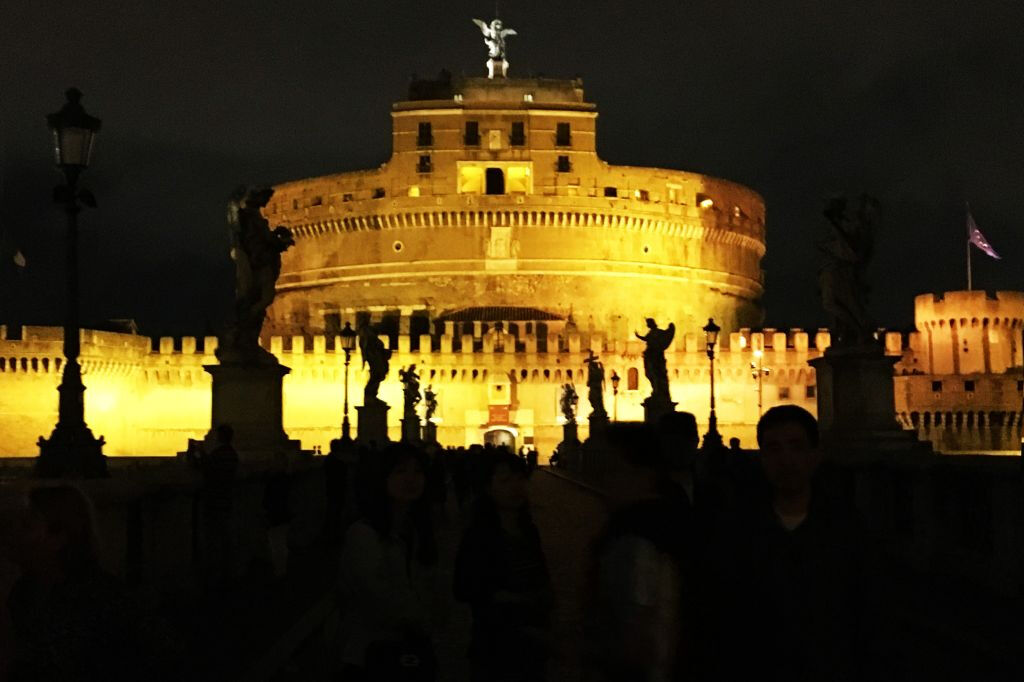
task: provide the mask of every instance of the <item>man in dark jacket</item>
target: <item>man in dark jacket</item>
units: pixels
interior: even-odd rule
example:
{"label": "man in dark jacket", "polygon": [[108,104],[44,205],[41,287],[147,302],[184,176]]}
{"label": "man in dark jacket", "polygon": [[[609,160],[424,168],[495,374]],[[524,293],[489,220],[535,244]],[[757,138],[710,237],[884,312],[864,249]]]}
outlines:
{"label": "man in dark jacket", "polygon": [[718,603],[718,622],[711,625],[716,634],[711,644],[715,651],[710,662],[715,679],[777,679],[791,682],[858,679],[864,650],[864,606],[866,595],[863,566],[865,545],[853,510],[824,494],[816,420],[801,407],[786,405],[770,409],[759,422],[757,432],[765,483],[764,491],[735,512],[721,539],[712,546],[710,554],[715,565],[715,597]]}

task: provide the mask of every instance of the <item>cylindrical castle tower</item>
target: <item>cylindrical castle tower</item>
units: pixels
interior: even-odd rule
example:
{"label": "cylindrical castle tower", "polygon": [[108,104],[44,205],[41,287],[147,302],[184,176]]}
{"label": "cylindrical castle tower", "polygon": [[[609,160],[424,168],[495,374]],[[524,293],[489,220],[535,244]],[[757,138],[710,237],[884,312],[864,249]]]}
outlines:
{"label": "cylindrical castle tower", "polygon": [[381,325],[381,332],[440,334],[445,321],[560,325],[571,318],[578,327],[616,339],[630,338],[647,317],[696,331],[712,316],[728,331],[760,324],[764,243],[764,203],[755,192],[734,183],[690,172],[609,165],[596,156],[596,106],[585,101],[580,80],[451,78],[443,74],[438,80],[412,82],[408,99],[393,106],[393,156],[379,168],[279,184],[267,211],[271,225],[285,224],[295,232],[296,246],[284,254],[277,296],[265,328],[265,334],[330,334],[361,313]]}

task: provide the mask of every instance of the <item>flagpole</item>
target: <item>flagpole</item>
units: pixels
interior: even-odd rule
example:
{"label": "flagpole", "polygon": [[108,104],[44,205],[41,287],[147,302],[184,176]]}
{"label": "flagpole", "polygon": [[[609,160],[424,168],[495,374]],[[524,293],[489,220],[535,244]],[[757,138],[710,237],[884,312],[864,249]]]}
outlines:
{"label": "flagpole", "polygon": [[967,287],[968,291],[972,291],[972,280],[971,257],[971,243],[969,238],[966,243],[967,254]]}

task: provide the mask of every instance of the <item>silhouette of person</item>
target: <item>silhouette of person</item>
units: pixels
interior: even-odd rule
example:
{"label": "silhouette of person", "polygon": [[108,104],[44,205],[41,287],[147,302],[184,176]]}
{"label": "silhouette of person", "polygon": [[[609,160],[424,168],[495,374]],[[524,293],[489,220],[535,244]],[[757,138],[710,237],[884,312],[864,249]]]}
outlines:
{"label": "silhouette of person", "polygon": [[9,662],[9,675],[12,680],[116,681],[176,679],[181,652],[175,637],[162,621],[142,607],[119,581],[102,571],[98,562],[91,504],[78,489],[67,484],[31,490],[11,552],[22,571],[7,600],[8,624],[14,649]]}
{"label": "silhouette of person", "polygon": [[756,427],[764,486],[748,505],[738,511],[711,553],[718,562],[712,574],[720,579],[713,589],[719,602],[719,620],[709,627],[720,648],[713,657],[714,679],[733,679],[753,675],[759,678],[793,680],[857,680],[864,648],[865,602],[870,596],[864,578],[865,546],[854,511],[840,496],[826,492],[816,419],[807,411],[791,404],[768,409]]}
{"label": "silhouette of person", "polygon": [[479,471],[478,494],[473,520],[464,533],[457,555],[454,579],[454,592],[457,599],[471,605],[473,624],[469,653],[473,681],[542,682],[545,678],[547,651],[546,639],[553,593],[539,534],[531,518],[526,497],[527,467],[519,456],[499,450],[487,456]]}
{"label": "silhouette of person", "polygon": [[425,496],[426,462],[421,452],[399,442],[377,452],[367,452],[358,465],[356,489],[361,516],[347,531],[340,561],[340,593],[345,601],[343,634],[347,636],[341,650],[344,679],[390,679],[405,667],[416,667],[420,679],[433,679],[436,667],[431,638],[435,622],[438,593],[433,569],[437,561],[437,553],[428,501]]}
{"label": "silhouette of person", "polygon": [[605,432],[609,450],[607,486],[611,508],[607,524],[595,543],[585,621],[587,679],[614,681],[621,680],[669,680],[676,674],[682,636],[684,565],[687,549],[686,535],[679,530],[679,502],[665,495],[668,467],[654,429],[646,424],[614,423]]}

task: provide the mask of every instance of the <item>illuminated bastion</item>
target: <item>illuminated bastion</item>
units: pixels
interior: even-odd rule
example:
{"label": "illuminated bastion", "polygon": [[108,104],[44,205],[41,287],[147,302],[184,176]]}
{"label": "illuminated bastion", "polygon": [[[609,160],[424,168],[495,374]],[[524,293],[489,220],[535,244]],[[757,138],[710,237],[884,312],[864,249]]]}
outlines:
{"label": "illuminated bastion", "polygon": [[737,184],[691,172],[607,164],[596,155],[596,105],[585,101],[580,80],[442,78],[411,83],[408,99],[393,105],[393,155],[378,169],[344,173],[279,184],[266,211],[271,224],[291,227],[297,245],[284,254],[277,298],[268,314],[265,335],[335,334],[345,322],[372,321],[383,334],[410,335],[415,345],[425,335],[454,334],[457,347],[461,333],[483,332],[500,324],[506,333],[536,333],[543,347],[549,333],[568,323],[611,341],[630,339],[649,316],[694,331],[713,316],[726,332],[761,324],[762,260],[765,251],[764,204],[758,193]]}

